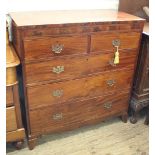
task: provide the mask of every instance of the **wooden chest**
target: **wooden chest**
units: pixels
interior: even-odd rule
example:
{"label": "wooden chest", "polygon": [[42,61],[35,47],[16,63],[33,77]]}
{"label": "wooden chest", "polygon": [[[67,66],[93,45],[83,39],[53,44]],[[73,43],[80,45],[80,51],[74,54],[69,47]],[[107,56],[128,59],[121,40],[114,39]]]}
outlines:
{"label": "wooden chest", "polygon": [[23,127],[21,116],[21,112],[19,98],[18,86],[18,82],[16,74],[16,66],[18,66],[20,62],[13,48],[9,43],[8,40],[8,36],[6,35],[7,36],[6,45],[6,142],[13,142],[14,146],[18,149],[21,149],[24,141],[25,135],[25,130]]}
{"label": "wooden chest", "polygon": [[18,89],[18,85],[17,83],[13,85],[11,85],[6,87],[6,142],[13,142],[14,146],[18,149],[20,149],[22,148],[25,137],[25,128],[24,130],[21,117],[21,113],[19,99]]}
{"label": "wooden chest", "polygon": [[[97,10],[80,10],[78,11],[59,11],[35,12],[11,13],[12,25],[13,43],[22,63],[23,81],[28,129],[28,134],[29,148],[33,149],[38,136],[47,133],[57,132],[74,129],[89,124],[96,123],[110,117],[118,116],[122,116],[123,122],[127,121],[128,104],[137,58],[142,29],[144,24],[144,20],[140,18],[121,12]],[[117,63],[114,63],[117,48],[118,49],[117,56]]]}
{"label": "wooden chest", "polygon": [[[136,70],[133,87],[132,94],[131,98],[130,105],[132,112],[132,116],[130,120],[132,124],[137,122],[137,116],[140,111],[145,107],[147,107],[148,110],[149,102],[149,27],[148,23],[145,23],[143,32],[142,37],[140,50],[138,58],[138,64]],[[148,113],[146,119],[145,124],[148,124]]]}

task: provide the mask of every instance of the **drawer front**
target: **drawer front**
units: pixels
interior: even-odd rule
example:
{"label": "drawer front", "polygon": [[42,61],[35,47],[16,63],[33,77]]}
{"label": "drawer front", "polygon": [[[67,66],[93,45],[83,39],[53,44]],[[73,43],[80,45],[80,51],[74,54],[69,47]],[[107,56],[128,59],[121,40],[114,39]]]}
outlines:
{"label": "drawer front", "polygon": [[[114,44],[118,44],[119,45],[119,49],[137,49],[139,45],[140,35],[141,37],[140,33],[136,32],[131,32],[129,33],[123,33],[107,34],[95,34],[91,36],[91,52],[97,52],[113,50],[113,51],[116,50],[114,46]],[[117,41],[118,41],[118,43],[114,42]]]}
{"label": "drawer front", "polygon": [[17,130],[17,125],[16,118],[15,107],[13,106],[14,107],[10,107],[6,108],[6,130],[7,132]]}
{"label": "drawer front", "polygon": [[70,103],[66,105],[55,105],[40,109],[31,111],[29,112],[30,116],[30,121],[31,133],[34,134],[48,131],[53,132],[51,131],[56,132],[64,130],[68,130],[79,127],[83,125],[90,124],[96,122],[100,120],[101,121],[106,117],[110,116],[126,111],[128,107],[128,102],[129,96],[127,92],[126,93],[120,94],[114,94],[106,96],[99,97],[81,101],[82,102],[76,102]]}
{"label": "drawer front", "polygon": [[113,64],[114,53],[112,52],[105,54],[99,54],[82,56],[77,57],[57,58],[48,61],[44,61],[36,63],[30,63],[25,65],[26,77],[26,83],[28,84],[40,82],[45,81],[59,81],[72,79],[86,76],[87,75],[110,70],[114,70],[119,69],[124,67],[134,69],[137,51],[135,50],[128,50],[124,51],[120,51],[120,62],[117,66]]}
{"label": "drawer front", "polygon": [[10,106],[13,105],[13,87],[12,86],[8,86],[7,88],[6,86],[6,106]]}
{"label": "drawer front", "polygon": [[86,53],[87,51],[88,45],[87,36],[72,36],[70,37],[48,37],[32,39],[28,40],[24,40],[25,58],[25,60],[35,60],[52,57],[54,56],[58,56],[75,54],[79,54]]}
{"label": "drawer front", "polygon": [[72,100],[78,100],[87,98],[91,97],[100,96],[108,93],[111,92],[117,91],[118,92],[122,90],[123,89],[129,89],[131,86],[132,78],[134,71],[132,70],[117,70],[119,71],[109,72],[104,72],[104,73],[89,77],[80,79],[67,81],[63,82],[53,83],[36,86],[31,87],[27,87],[27,92],[29,108],[33,109],[44,106],[55,104],[59,104],[63,102],[68,102]]}

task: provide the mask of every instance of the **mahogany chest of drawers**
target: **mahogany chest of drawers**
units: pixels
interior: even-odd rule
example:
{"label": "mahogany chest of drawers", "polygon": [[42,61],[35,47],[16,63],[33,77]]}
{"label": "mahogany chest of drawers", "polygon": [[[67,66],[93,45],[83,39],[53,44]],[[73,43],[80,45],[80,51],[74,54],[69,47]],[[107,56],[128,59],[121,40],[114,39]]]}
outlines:
{"label": "mahogany chest of drawers", "polygon": [[144,24],[144,20],[140,18],[121,12],[97,10],[89,10],[85,11],[80,10],[78,11],[59,11],[37,12],[10,13],[12,20],[12,27],[13,43],[22,63],[23,82],[28,130],[28,138],[29,148],[33,149],[35,145],[37,137],[43,134],[62,131],[69,130],[90,124],[99,122],[107,118],[117,116],[121,116],[123,121],[126,122],[127,118],[128,105],[137,58],[142,29]]}

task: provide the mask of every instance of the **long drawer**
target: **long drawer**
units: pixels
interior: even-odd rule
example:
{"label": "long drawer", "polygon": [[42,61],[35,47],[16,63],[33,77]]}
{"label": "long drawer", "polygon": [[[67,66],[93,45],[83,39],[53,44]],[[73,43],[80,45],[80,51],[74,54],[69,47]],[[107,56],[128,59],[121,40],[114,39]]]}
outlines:
{"label": "long drawer", "polygon": [[118,92],[122,90],[123,89],[130,89],[132,80],[132,78],[134,71],[132,70],[115,70],[117,71],[109,72],[105,72],[101,74],[96,75],[85,78],[80,79],[61,82],[56,83],[52,83],[41,85],[31,87],[27,87],[27,95],[29,107],[30,109],[34,109],[39,107],[62,103],[62,102],[81,99],[92,97],[99,96],[106,94],[110,92]]}
{"label": "long drawer", "polygon": [[100,52],[108,50],[108,51],[111,50],[115,50],[115,48],[113,44],[115,44],[112,42],[119,42],[119,44],[118,43],[115,43],[116,45],[118,44],[119,46],[119,49],[137,49],[138,47],[141,34],[138,32],[122,33],[117,33],[117,32],[114,34],[103,34],[105,35],[99,34],[95,34],[91,36],[91,52]]}
{"label": "long drawer", "polygon": [[17,123],[16,118],[15,107],[14,106],[6,108],[6,130],[7,132],[17,130]]}
{"label": "long drawer", "polygon": [[88,37],[86,36],[70,36],[62,37],[58,36],[60,37],[46,37],[30,39],[25,39],[24,42],[24,49],[25,53],[24,54],[26,62],[28,60],[36,60],[46,58],[44,59],[55,56],[70,55],[74,55],[78,54],[87,53],[88,43]]}
{"label": "long drawer", "polygon": [[127,92],[123,92],[125,93],[118,93],[106,96],[99,97],[81,101],[79,102],[73,102],[65,105],[63,104],[59,105],[55,105],[44,108],[41,108],[37,110],[29,111],[30,117],[30,122],[31,132],[32,134],[48,132],[48,131],[53,132],[58,132],[62,130],[66,130],[79,127],[83,125],[90,124],[97,121],[98,120],[102,121],[101,120],[109,116],[111,116],[122,112],[127,110],[128,106],[129,93]]}
{"label": "long drawer", "polygon": [[125,51],[120,51],[120,63],[116,65],[113,64],[114,52],[112,52],[105,54],[94,54],[82,56],[73,57],[55,58],[47,61],[43,61],[35,63],[29,63],[25,65],[26,79],[26,84],[37,83],[37,82],[48,81],[59,81],[72,79],[87,76],[87,75],[110,70],[114,70],[119,69],[124,67],[133,69],[135,65],[136,56],[137,54],[137,50],[123,50]]}

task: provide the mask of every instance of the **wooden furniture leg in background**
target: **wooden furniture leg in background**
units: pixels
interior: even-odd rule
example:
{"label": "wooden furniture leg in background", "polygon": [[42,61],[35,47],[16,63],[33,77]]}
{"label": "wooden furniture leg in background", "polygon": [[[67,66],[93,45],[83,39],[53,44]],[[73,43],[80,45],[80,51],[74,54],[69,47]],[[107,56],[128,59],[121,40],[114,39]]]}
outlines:
{"label": "wooden furniture leg in background", "polygon": [[36,137],[34,138],[29,138],[28,141],[28,146],[30,150],[33,150],[36,145],[37,142],[37,138]]}

